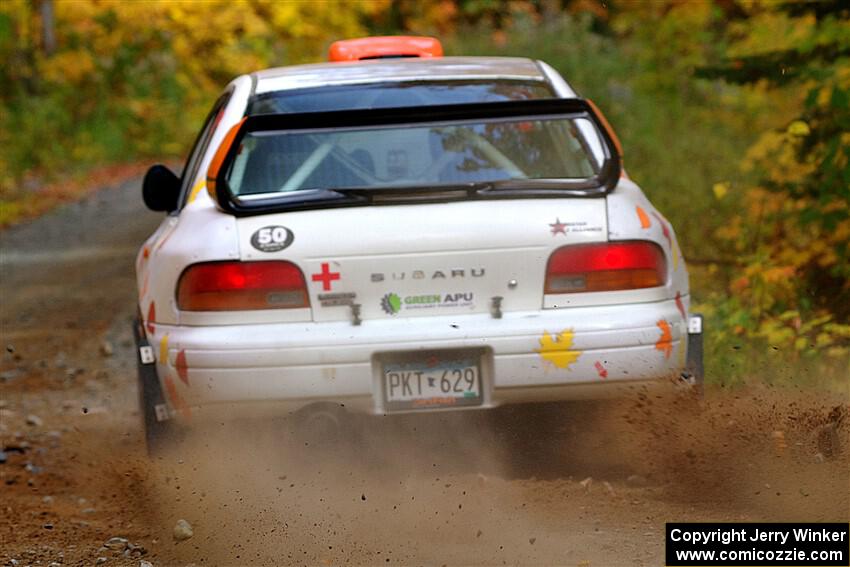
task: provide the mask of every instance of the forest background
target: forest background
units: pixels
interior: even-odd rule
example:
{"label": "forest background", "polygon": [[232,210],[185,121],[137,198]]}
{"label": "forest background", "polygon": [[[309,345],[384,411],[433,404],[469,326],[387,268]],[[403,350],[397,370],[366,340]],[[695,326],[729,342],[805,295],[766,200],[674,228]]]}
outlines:
{"label": "forest background", "polygon": [[75,199],[110,172],[134,171],[134,164],[182,160],[213,100],[232,77],[262,68],[323,60],[332,40],[370,35],[404,33],[439,36],[449,55],[514,55],[543,59],[560,71],[581,95],[591,98],[604,110],[623,142],[626,169],[674,225],[690,268],[695,309],[705,314],[707,381],[718,388],[758,382],[780,387],[814,384],[846,392],[850,384],[850,10],[844,2],[725,0],[632,2],[624,0],[409,0],[272,2],[264,0],[133,1],[111,0],[4,0],[0,12],[0,227],[22,222],[66,200]]}

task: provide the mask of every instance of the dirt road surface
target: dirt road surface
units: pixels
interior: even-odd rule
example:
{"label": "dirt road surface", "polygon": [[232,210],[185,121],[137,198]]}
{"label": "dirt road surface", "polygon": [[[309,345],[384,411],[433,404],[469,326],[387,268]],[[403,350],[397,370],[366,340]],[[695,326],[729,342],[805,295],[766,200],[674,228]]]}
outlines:
{"label": "dirt road surface", "polygon": [[[165,565],[508,564],[601,566],[662,564],[666,521],[849,521],[848,397],[824,392],[755,387],[730,393],[709,391],[704,402],[640,395],[618,403],[560,406],[557,412],[447,415],[420,421],[376,418],[345,423],[353,438],[331,447],[288,436],[288,420],[220,425],[188,438],[175,456],[151,460],[145,454],[137,403],[135,355],[129,330],[134,311],[134,251],[161,219],[141,206],[138,178],[1,234],[2,363],[0,376],[0,565]],[[181,518],[192,526],[192,538],[177,541],[172,530]]]}

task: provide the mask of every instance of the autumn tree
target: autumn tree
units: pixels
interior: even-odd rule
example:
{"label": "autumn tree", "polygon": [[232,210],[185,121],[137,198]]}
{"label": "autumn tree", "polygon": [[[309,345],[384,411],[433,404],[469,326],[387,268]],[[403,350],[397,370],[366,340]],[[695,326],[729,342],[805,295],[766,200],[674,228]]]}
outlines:
{"label": "autumn tree", "polygon": [[822,351],[845,358],[850,344],[850,120],[850,9],[845,2],[793,2],[753,4],[728,26],[729,46],[725,63],[700,70],[699,75],[745,85],[784,99],[788,112],[747,151],[742,167],[757,174],[758,183],[745,189],[743,208],[718,235],[734,244],[744,269],[731,285],[731,316],[739,333],[763,337],[777,347],[791,347],[800,353]]}

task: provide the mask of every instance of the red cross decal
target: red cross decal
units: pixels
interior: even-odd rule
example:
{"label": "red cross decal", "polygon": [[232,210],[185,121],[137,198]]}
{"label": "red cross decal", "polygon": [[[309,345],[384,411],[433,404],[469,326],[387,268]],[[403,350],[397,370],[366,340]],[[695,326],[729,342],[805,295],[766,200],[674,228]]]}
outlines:
{"label": "red cross decal", "polygon": [[321,273],[310,275],[313,282],[322,282],[323,286],[323,291],[331,291],[331,282],[340,279],[341,277],[339,272],[331,272],[328,263],[321,263]]}

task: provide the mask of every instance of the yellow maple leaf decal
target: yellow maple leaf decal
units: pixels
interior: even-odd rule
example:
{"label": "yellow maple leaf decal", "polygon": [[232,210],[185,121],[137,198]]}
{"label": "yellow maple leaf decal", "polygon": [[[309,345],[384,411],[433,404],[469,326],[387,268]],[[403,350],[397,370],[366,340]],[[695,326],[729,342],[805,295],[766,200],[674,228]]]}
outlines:
{"label": "yellow maple leaf decal", "polygon": [[543,336],[539,339],[540,347],[537,351],[543,359],[555,365],[556,367],[566,369],[580,357],[582,351],[571,350],[574,334],[572,329],[567,329],[556,335],[551,335],[544,330]]}

